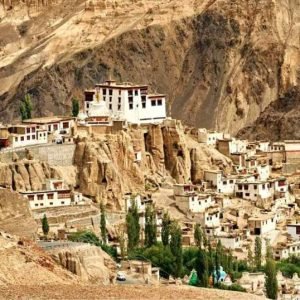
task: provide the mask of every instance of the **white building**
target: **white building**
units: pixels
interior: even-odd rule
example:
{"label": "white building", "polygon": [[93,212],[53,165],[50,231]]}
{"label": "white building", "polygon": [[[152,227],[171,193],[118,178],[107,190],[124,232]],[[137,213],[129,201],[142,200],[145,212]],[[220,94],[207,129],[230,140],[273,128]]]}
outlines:
{"label": "white building", "polygon": [[287,224],[287,230],[288,234],[290,234],[293,239],[293,240],[297,241],[300,240],[300,223],[295,223],[291,224]]}
{"label": "white building", "polygon": [[269,179],[271,173],[270,169],[271,170],[270,166],[265,164],[266,165],[258,165],[256,168],[256,172],[258,176],[258,179],[263,181]]}
{"label": "white building", "polygon": [[218,140],[220,140],[224,138],[224,133],[220,132],[207,130],[206,128],[201,128],[199,129],[198,130],[198,142],[207,144],[208,145],[215,146]]}
{"label": "white building", "polygon": [[42,130],[46,130],[49,134],[53,133],[66,134],[70,134],[71,130],[74,126],[74,118],[65,116],[52,116],[48,117],[45,117],[23,120],[23,124],[28,125],[33,125],[37,127],[35,128]]}
{"label": "white building", "polygon": [[220,232],[221,227],[220,226],[220,208],[217,206],[213,207],[211,207],[205,210],[205,212],[201,213],[201,224],[204,229],[205,227],[206,234],[209,235],[218,235]]}
{"label": "white building", "polygon": [[233,249],[240,248],[242,240],[240,235],[236,234],[224,233],[222,232],[218,234],[217,239],[221,241],[222,246],[223,246],[228,249]]}
{"label": "white building", "polygon": [[227,177],[223,177],[221,181],[220,180],[218,187],[217,185],[217,190],[219,193],[231,195],[232,194],[234,194],[237,178],[233,176],[229,176]]}
{"label": "white building", "polygon": [[288,258],[290,256],[299,256],[300,254],[300,241],[297,241],[288,243],[285,244],[281,244],[277,245],[274,252],[274,256],[275,260],[279,260]]}
{"label": "white building", "polygon": [[85,112],[89,117],[90,111],[90,105],[95,99],[99,99],[105,102],[107,107],[111,113],[113,118],[124,120],[129,121],[127,122],[136,124],[161,123],[166,117],[166,96],[162,94],[148,94],[148,85],[134,85],[130,83],[117,84],[114,80],[108,80],[101,84],[96,84],[95,89],[85,91]]}
{"label": "white building", "polygon": [[222,172],[218,170],[217,171],[213,170],[208,170],[204,171],[204,180],[209,183],[211,187],[216,188],[220,187],[222,179]]}
{"label": "white building", "polygon": [[9,134],[9,146],[13,148],[29,146],[31,145],[44,144],[48,142],[48,134],[47,130],[40,128],[38,128],[38,126],[34,124],[23,124],[19,125],[13,125],[8,127]]}
{"label": "white building", "polygon": [[256,201],[259,199],[267,199],[273,196],[272,190],[268,181],[254,181],[240,180],[242,181],[237,181],[235,192],[236,196],[247,200]]}
{"label": "white building", "polygon": [[248,220],[248,225],[250,229],[251,234],[258,235],[263,235],[276,229],[276,215],[273,213],[262,213],[258,215],[250,217]]}
{"label": "white building", "polygon": [[33,209],[46,208],[64,206],[68,206],[72,204],[85,204],[81,193],[76,193],[72,194],[69,188],[64,184],[63,180],[49,179],[46,184],[45,189],[37,191],[29,191],[19,192],[23,195],[29,200],[30,208]]}
{"label": "white building", "polygon": [[125,195],[125,207],[126,213],[132,206],[134,200],[136,206],[139,213],[144,213],[146,210],[147,205],[152,205],[153,203],[153,199],[152,201],[151,195],[143,195],[137,194],[139,195],[133,195],[130,193],[129,193]]}

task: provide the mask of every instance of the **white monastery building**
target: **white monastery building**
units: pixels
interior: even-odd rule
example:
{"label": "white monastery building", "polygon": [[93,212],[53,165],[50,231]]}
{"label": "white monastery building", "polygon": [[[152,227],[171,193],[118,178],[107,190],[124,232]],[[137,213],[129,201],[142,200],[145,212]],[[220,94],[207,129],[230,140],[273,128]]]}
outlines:
{"label": "white monastery building", "polygon": [[112,118],[116,119],[125,120],[132,124],[161,123],[166,117],[166,96],[162,94],[148,94],[148,85],[134,85],[130,83],[123,83],[119,84],[112,80],[108,80],[103,83],[97,84],[94,89],[85,91],[85,104],[84,106],[86,115],[90,116],[90,106],[92,102],[96,100],[104,101],[111,114]]}

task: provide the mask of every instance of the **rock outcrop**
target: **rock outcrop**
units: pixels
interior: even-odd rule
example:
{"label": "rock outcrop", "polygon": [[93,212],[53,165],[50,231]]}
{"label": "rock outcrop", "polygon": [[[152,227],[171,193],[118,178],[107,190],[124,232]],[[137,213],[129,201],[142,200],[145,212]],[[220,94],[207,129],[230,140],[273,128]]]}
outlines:
{"label": "rock outcrop", "polygon": [[254,140],[267,140],[276,141],[288,139],[300,139],[300,86],[292,88],[281,97],[277,100],[269,105],[265,110],[253,124],[240,130],[238,134],[239,137]]}
{"label": "rock outcrop", "polygon": [[0,286],[7,285],[9,286],[18,284],[19,285],[36,285],[41,286],[62,284],[60,285],[80,283],[80,280],[75,275],[65,270],[52,259],[51,256],[46,253],[33,242],[28,240],[22,239],[4,232],[0,230]]}
{"label": "rock outcrop", "polygon": [[[231,161],[215,149],[199,143],[194,139],[190,132],[183,127],[180,121],[174,120],[166,120],[162,125],[133,126],[114,135],[96,136],[90,139],[84,138],[78,139],[74,157],[74,164],[78,169],[77,185],[80,191],[99,202],[103,201],[110,209],[120,209],[124,207],[123,195],[130,192],[135,193],[143,192],[148,188],[148,184],[156,186],[166,183],[175,183],[198,182],[203,179],[203,170],[213,168],[227,171],[231,165]],[[135,157],[136,152],[141,154],[140,160]]]}
{"label": "rock outcrop", "polygon": [[72,247],[72,246],[65,248],[52,250],[51,252],[56,261],[69,271],[79,276],[82,281],[92,283],[100,283],[109,284],[116,275],[116,264],[108,254],[104,252],[101,248],[95,246],[85,245],[78,245]]}
{"label": "rock outcrop", "polygon": [[38,227],[35,221],[29,208],[29,204],[27,200],[16,192],[13,192],[7,189],[0,189],[0,229],[15,235],[22,237],[30,238],[34,238]]}

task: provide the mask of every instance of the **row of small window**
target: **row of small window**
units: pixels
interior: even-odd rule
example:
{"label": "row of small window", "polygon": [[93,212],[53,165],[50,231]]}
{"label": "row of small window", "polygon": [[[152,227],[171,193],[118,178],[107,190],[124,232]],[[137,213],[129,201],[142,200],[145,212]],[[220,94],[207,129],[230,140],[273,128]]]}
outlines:
{"label": "row of small window", "polygon": [[[36,140],[36,136],[34,135],[30,136],[29,134],[27,137],[26,135],[26,140]],[[40,133],[39,138],[46,137],[46,133],[43,133],[43,135],[41,134]],[[21,136],[20,139],[20,141],[25,141],[25,137],[23,136]],[[15,142],[18,142],[19,141],[19,137],[15,137]]]}
{"label": "row of small window", "polygon": [[[37,196],[37,200],[44,200],[44,194],[40,194],[38,195]],[[54,199],[54,194],[48,194],[46,195],[47,199]],[[27,198],[28,196],[28,200],[33,201],[34,199],[34,195],[28,195]]]}
{"label": "row of small window", "polygon": [[[234,180],[229,180],[229,184],[233,184],[234,182]],[[223,185],[227,185],[227,181],[223,181]]]}
{"label": "row of small window", "polygon": [[[35,207],[42,206],[40,207],[44,206],[44,203],[38,203],[40,204],[37,203],[36,202]],[[63,205],[66,203],[63,201],[61,201],[60,204]],[[53,202],[51,202],[48,204],[52,206],[53,204]]]}
{"label": "row of small window", "polygon": [[[162,106],[162,99],[157,99],[159,100],[155,100],[151,101],[151,106]],[[132,110],[133,108],[133,103],[129,98],[129,109]],[[142,101],[142,108],[145,109],[146,107],[146,101]]]}
{"label": "row of small window", "polygon": [[[195,198],[192,198],[192,201],[196,200],[196,196]],[[204,202],[207,203],[207,199],[205,199]],[[199,205],[201,205],[201,201],[199,201]]]}
{"label": "row of small window", "polygon": [[[263,191],[266,187],[269,188],[269,184],[265,185],[264,183],[262,186]],[[244,185],[244,190],[248,190],[249,188],[249,186],[248,185]],[[238,185],[238,189],[241,190],[243,189],[243,185]],[[257,188],[257,185],[253,185],[254,190],[258,189]]]}
{"label": "row of small window", "polygon": [[[210,219],[210,221],[214,218],[212,217],[207,217],[206,220],[209,221]],[[216,215],[217,219],[219,216],[217,213]]]}
{"label": "row of small window", "polygon": [[[105,89],[102,89],[103,94],[104,96],[108,94],[110,96],[114,95],[113,94],[113,90],[112,89],[108,89],[108,90],[104,88]],[[121,90],[118,90],[119,95],[121,95]]]}

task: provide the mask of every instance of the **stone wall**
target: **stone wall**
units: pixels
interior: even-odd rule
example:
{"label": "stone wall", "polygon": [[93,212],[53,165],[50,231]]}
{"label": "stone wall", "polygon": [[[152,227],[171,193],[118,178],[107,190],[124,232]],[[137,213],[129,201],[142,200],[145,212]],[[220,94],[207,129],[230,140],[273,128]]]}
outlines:
{"label": "stone wall", "polygon": [[[75,148],[75,144],[49,144],[45,145],[39,145],[28,147],[33,156],[36,160],[45,161],[50,165],[69,166],[73,165],[73,160]],[[0,152],[0,161],[4,163],[8,163],[12,162],[13,153],[16,153],[20,159],[26,158],[26,150],[25,152],[26,147],[18,149],[7,150]]]}

